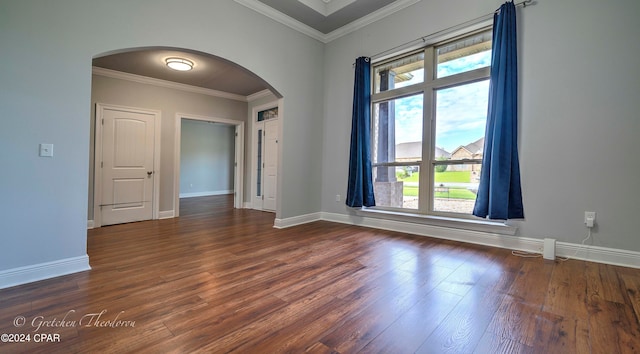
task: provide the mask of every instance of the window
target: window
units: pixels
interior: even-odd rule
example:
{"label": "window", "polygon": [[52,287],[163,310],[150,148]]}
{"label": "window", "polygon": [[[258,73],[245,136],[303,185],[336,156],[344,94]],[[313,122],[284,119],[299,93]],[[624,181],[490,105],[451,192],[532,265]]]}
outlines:
{"label": "window", "polygon": [[382,62],[373,65],[372,109],[372,144],[371,148],[375,197],[378,207],[395,210],[405,210],[425,214],[460,216],[471,216],[477,191],[481,171],[488,100],[492,34],[490,28],[441,43]]}

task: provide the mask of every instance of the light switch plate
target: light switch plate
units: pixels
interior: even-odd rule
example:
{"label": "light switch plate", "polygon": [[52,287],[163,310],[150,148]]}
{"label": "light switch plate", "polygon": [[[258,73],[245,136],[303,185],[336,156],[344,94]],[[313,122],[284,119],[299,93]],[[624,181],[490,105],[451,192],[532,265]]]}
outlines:
{"label": "light switch plate", "polygon": [[44,157],[53,157],[53,144],[40,144],[39,147],[39,156]]}

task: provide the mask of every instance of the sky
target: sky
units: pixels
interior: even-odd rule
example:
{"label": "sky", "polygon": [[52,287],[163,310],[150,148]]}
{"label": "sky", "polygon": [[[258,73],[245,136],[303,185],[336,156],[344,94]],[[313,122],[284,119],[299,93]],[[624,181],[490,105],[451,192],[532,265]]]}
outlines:
{"label": "sky", "polygon": [[[483,137],[485,129],[488,99],[489,79],[484,81],[438,90],[436,94],[436,146],[452,153],[457,147],[471,143]],[[398,99],[395,101],[396,137],[396,143],[420,141],[422,137],[422,114],[423,94]],[[490,65],[490,50],[446,62],[438,65],[437,72],[438,78]],[[414,79],[400,83],[403,86],[408,86],[422,81],[424,70],[420,69],[413,72]],[[396,88],[401,87],[399,83]]]}

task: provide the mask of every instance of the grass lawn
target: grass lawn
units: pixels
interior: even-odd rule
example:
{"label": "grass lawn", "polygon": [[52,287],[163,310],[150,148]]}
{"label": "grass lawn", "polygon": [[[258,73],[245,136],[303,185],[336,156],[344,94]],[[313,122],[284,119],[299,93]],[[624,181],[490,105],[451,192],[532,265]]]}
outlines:
{"label": "grass lawn", "polygon": [[419,188],[416,186],[406,186],[406,184],[403,188],[403,194],[404,196],[408,196],[417,197],[418,195]]}
{"label": "grass lawn", "polygon": [[[455,183],[469,183],[471,180],[471,171],[446,171],[441,173],[435,172],[435,183],[444,183],[448,182]],[[420,172],[413,172],[412,175],[406,178],[402,178],[398,176],[398,180],[406,182],[418,182],[419,178]]]}
{"label": "grass lawn", "polygon": [[443,192],[436,192],[435,195],[436,198],[441,198],[460,199],[475,200],[476,198],[476,194],[466,189],[458,188],[450,188],[449,193]]}
{"label": "grass lawn", "polygon": [[[471,179],[471,171],[444,171],[446,172],[435,173],[435,183],[469,183]],[[464,188],[450,188],[448,193],[446,192],[436,192],[435,197],[439,198],[462,199],[473,200],[477,197],[474,193]],[[405,184],[403,188],[403,196],[417,197],[419,189],[417,186],[408,186]],[[415,172],[403,179],[399,173],[397,177],[399,181],[408,182],[419,182],[420,172]]]}
{"label": "grass lawn", "polygon": [[[436,192],[434,197],[438,198],[461,199],[473,200],[476,199],[476,195],[472,192],[466,189],[462,188],[450,188],[449,193],[443,192]],[[403,186],[403,195],[406,196],[417,197],[419,189],[417,186]]]}
{"label": "grass lawn", "polygon": [[471,171],[446,171],[441,173],[435,172],[435,182],[438,183],[450,182],[455,183],[469,183],[471,180]]}
{"label": "grass lawn", "polygon": [[399,181],[410,182],[419,182],[419,177],[420,173],[418,172],[414,172],[411,174],[412,175],[405,178],[403,178],[402,173],[397,173],[396,176]]}

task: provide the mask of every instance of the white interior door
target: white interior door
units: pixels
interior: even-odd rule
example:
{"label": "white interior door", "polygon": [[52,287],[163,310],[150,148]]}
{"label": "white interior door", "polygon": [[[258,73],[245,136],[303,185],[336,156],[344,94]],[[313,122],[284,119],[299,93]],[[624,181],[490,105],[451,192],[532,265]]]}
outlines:
{"label": "white interior door", "polygon": [[100,206],[101,220],[102,225],[116,224],[136,221],[149,220],[153,218],[154,187],[154,168],[155,114],[104,108],[102,116],[102,189]]}
{"label": "white interior door", "polygon": [[234,172],[233,170],[234,175],[233,179],[234,183],[234,208],[242,208],[242,199],[238,198],[239,191],[243,188],[238,185],[239,175],[238,166],[240,153],[238,148],[239,132],[240,128],[237,124],[234,129]]}
{"label": "white interior door", "polygon": [[263,180],[264,162],[263,158],[264,154],[264,122],[257,122],[254,129],[253,165],[253,176],[252,181],[253,185],[252,190],[252,207],[257,210],[263,210]]}
{"label": "white interior door", "polygon": [[278,149],[278,120],[276,119],[265,121],[264,128],[264,156],[263,154],[264,163],[263,184],[264,188],[263,195],[263,210],[276,211],[277,181]]}

